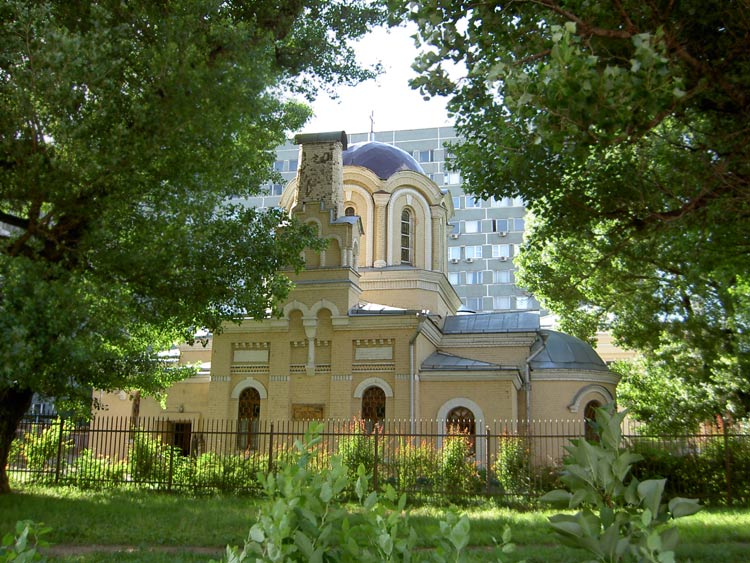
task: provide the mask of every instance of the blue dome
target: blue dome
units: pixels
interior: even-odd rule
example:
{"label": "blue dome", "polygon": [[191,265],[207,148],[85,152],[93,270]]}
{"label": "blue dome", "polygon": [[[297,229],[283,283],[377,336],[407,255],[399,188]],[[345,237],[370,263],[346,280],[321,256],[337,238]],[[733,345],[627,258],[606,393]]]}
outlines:
{"label": "blue dome", "polygon": [[343,153],[343,165],[359,166],[367,168],[376,174],[380,179],[387,179],[395,173],[401,171],[409,170],[424,174],[424,170],[420,165],[410,154],[399,148],[383,143],[372,141],[351,144]]}

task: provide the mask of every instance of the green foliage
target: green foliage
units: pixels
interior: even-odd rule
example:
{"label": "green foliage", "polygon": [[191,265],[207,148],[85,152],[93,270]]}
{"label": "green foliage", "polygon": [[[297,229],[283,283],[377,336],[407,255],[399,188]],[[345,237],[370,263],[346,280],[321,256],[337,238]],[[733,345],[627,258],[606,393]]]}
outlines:
{"label": "green foliage", "polygon": [[598,329],[610,330],[620,343],[650,355],[696,396],[681,404],[740,419],[750,410],[750,396],[746,391],[750,377],[750,263],[747,259],[747,234],[750,230],[750,50],[747,43],[750,25],[742,2],[692,0],[647,5],[639,0],[603,2],[395,2],[418,27],[417,42],[423,49],[413,65],[419,76],[412,83],[426,95],[446,95],[463,142],[451,149],[470,191],[481,198],[511,196],[524,198],[531,215],[521,256],[513,260],[520,268],[517,281],[560,318],[562,330],[590,340]]}
{"label": "green foliage", "polygon": [[615,362],[610,368],[621,376],[617,390],[618,403],[630,413],[631,417],[643,424],[642,432],[652,434],[678,434],[695,433],[703,422],[710,420],[714,404],[714,398],[709,388],[694,381],[688,381],[674,373],[670,365],[654,357],[642,358],[632,360]]}
{"label": "green foliage", "polygon": [[[347,561],[388,562],[433,561],[437,563],[461,562],[470,540],[470,524],[467,517],[449,513],[439,523],[439,533],[435,540],[436,549],[431,552],[416,553],[417,534],[409,521],[405,495],[398,496],[393,487],[387,486],[382,496],[370,491],[364,466],[360,465],[352,482],[340,456],[332,456],[330,468],[322,471],[311,470],[308,465],[316,456],[321,442],[320,425],[309,428],[302,441],[295,442],[296,456],[275,475],[258,475],[269,503],[261,509],[256,524],[251,528],[243,549],[228,546],[224,560],[228,563],[240,563],[244,561],[327,562]],[[350,487],[354,490],[357,500],[357,509],[353,512],[342,504]],[[502,538],[501,553],[512,552],[510,531],[506,529]]]}
{"label": "green foliage", "polygon": [[24,436],[22,445],[23,453],[27,468],[41,473],[56,463],[58,456],[58,448],[60,448],[61,462],[74,445],[69,435],[74,427],[73,423],[69,420],[62,421],[59,417],[46,428],[42,429],[35,424]]}
{"label": "green foliage", "polygon": [[44,527],[43,524],[25,520],[16,523],[15,535],[11,534],[4,535],[0,547],[0,562],[15,563],[25,563],[33,561],[46,561],[47,559],[40,554],[38,550],[39,547],[45,547],[49,544],[41,537],[47,534],[50,530]]}
{"label": "green foliage", "polygon": [[431,444],[424,441],[416,446],[408,440],[400,440],[391,465],[395,467],[395,474],[398,490],[403,492],[407,491],[412,493],[433,490],[440,482],[440,455]]}
{"label": "green foliage", "polygon": [[359,467],[362,464],[368,471],[372,472],[375,461],[374,436],[366,432],[365,422],[361,420],[356,420],[351,423],[348,434],[339,438],[337,452],[341,459],[341,463],[347,468],[350,478],[354,479],[358,473]]}
{"label": "green foliage", "polygon": [[531,472],[529,447],[527,439],[511,436],[500,436],[499,441],[497,455],[493,468],[493,473],[504,494],[511,495],[528,494],[531,490],[533,478]]}
{"label": "green foliage", "polygon": [[550,524],[563,544],[584,549],[593,555],[596,561],[609,562],[629,561],[669,563],[674,561],[674,550],[678,541],[677,529],[666,525],[670,520],[693,514],[702,508],[695,500],[676,497],[667,503],[661,502],[666,479],[652,479],[640,481],[630,474],[632,465],[642,457],[621,447],[621,424],[626,412],[614,413],[611,407],[597,409],[596,418],[600,440],[596,445],[582,438],[565,447],[569,455],[565,460],[561,480],[569,490],[555,490],[543,496],[542,501],[561,504],[570,509],[581,508],[575,515],[559,514],[550,518]]}
{"label": "green foliage", "polygon": [[637,439],[631,449],[643,459],[633,467],[633,475],[639,479],[656,478],[666,478],[665,494],[673,494],[677,491],[683,494],[699,497],[703,502],[718,505],[726,504],[729,492],[734,503],[743,504],[750,502],[750,440],[745,436],[737,436],[708,435],[688,442],[661,437],[657,439]]}
{"label": "green foliage", "polygon": [[95,489],[107,487],[115,487],[120,485],[124,482],[126,473],[126,465],[124,461],[114,460],[107,456],[96,456],[89,448],[81,450],[65,474],[65,481],[83,489],[91,488]]}
{"label": "green foliage", "polygon": [[128,462],[129,470],[133,480],[142,483],[152,483],[158,485],[163,485],[168,483],[170,472],[170,463],[172,475],[175,473],[175,460],[179,466],[183,461],[180,449],[164,443],[160,438],[137,428],[133,433],[132,442],[129,449]]}
{"label": "green foliage", "polygon": [[12,435],[5,424],[14,428],[35,393],[90,405],[92,389],[137,389],[154,394],[195,370],[167,366],[157,355],[176,341],[192,339],[197,326],[216,331],[227,321],[265,317],[291,290],[291,281],[282,271],[302,268],[305,247],[322,248],[311,229],[292,221],[278,210],[261,211],[236,203],[258,192],[272,176],[273,149],[310,117],[309,108],[289,99],[291,93],[313,98],[319,87],[356,82],[374,74],[356,64],[350,42],[384,19],[379,1],[307,0],[283,3],[261,0],[251,4],[194,0],[81,3],[11,0],[2,3],[0,22],[0,96],[3,101],[0,128],[0,328],[0,350],[0,493],[8,490],[5,460]]}
{"label": "green foliage", "polygon": [[440,477],[442,490],[451,495],[465,495],[478,492],[481,482],[476,462],[474,461],[473,446],[470,437],[464,433],[451,433],[445,438],[440,458]]}

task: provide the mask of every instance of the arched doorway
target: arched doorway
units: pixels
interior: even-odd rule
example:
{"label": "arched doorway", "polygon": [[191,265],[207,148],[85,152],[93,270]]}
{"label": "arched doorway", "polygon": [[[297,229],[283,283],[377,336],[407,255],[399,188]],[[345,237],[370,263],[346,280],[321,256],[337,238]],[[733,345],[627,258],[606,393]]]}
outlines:
{"label": "arched doorway", "polygon": [[385,420],[386,406],[386,395],[383,389],[377,386],[370,386],[362,393],[361,410],[361,417],[368,432],[372,431],[375,425],[380,424]]}
{"label": "arched doorway", "polygon": [[599,436],[596,429],[596,410],[602,406],[600,402],[596,400],[592,400],[585,405],[584,412],[584,436],[587,441],[594,442],[599,442]]}
{"label": "arched doorway", "polygon": [[246,451],[256,449],[257,443],[258,422],[260,415],[260,396],[259,391],[252,387],[248,387],[242,391],[239,397],[238,414],[238,448]]}

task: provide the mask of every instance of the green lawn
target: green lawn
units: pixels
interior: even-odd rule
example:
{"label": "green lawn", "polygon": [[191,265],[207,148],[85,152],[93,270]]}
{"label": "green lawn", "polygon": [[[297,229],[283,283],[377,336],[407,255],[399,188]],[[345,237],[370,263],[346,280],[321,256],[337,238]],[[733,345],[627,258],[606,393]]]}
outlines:
{"label": "green lawn", "polygon": [[[130,546],[131,552],[88,553],[55,557],[53,561],[89,563],[98,562],[206,562],[227,544],[241,544],[253,521],[258,501],[246,498],[228,497],[192,498],[134,491],[84,492],[71,489],[30,488],[10,495],[0,496],[0,532],[5,533],[12,530],[17,520],[28,519],[43,522],[53,529],[48,538],[51,543],[78,546],[82,549],[88,546]],[[472,558],[481,562],[491,559],[493,538],[500,536],[505,525],[510,525],[518,551],[504,561],[517,561],[524,558],[530,563],[578,562],[584,559],[584,553],[558,546],[547,528],[546,519],[552,512],[536,511],[523,512],[488,506],[466,509],[472,525]],[[678,550],[679,561],[737,563],[750,561],[750,510],[714,509],[677,521],[682,541]],[[437,522],[442,508],[417,507],[412,510],[412,520],[423,546],[428,547],[438,531]],[[195,553],[184,552],[189,547],[213,548],[217,551]]]}

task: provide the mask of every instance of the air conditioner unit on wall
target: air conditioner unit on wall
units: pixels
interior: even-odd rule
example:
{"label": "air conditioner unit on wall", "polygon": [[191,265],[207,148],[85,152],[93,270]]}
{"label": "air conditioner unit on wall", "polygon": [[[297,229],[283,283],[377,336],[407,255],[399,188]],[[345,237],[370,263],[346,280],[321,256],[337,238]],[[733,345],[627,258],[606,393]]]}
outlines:
{"label": "air conditioner unit on wall", "polygon": [[506,237],[508,234],[508,232],[506,231],[499,231],[498,234],[499,237]]}
{"label": "air conditioner unit on wall", "polygon": [[473,263],[474,259],[469,257],[464,260],[468,263]]}
{"label": "air conditioner unit on wall", "polygon": [[455,258],[451,258],[453,259],[450,259],[450,263],[454,264],[458,264],[459,263],[459,259]]}
{"label": "air conditioner unit on wall", "polygon": [[504,256],[500,256],[499,259],[502,262],[504,262],[508,260],[508,257]]}
{"label": "air conditioner unit on wall", "polygon": [[459,238],[459,234],[455,233],[454,233],[450,235],[450,238],[453,239],[457,239]]}

